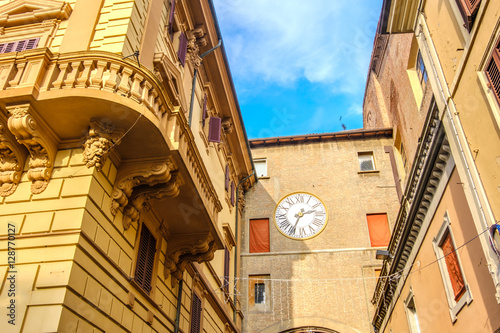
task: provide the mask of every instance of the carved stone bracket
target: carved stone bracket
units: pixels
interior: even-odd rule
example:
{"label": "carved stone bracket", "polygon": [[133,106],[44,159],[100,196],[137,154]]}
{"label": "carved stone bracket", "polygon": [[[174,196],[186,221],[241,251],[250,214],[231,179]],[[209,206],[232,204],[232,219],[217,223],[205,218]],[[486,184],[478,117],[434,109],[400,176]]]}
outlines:
{"label": "carved stone bracket", "polygon": [[98,171],[100,171],[105,162],[107,155],[112,146],[119,144],[124,132],[122,129],[116,129],[112,124],[106,124],[95,119],[91,119],[89,132],[86,138],[86,140],[83,146],[84,150],[83,156],[83,160],[87,167],[88,168],[95,166]]}
{"label": "carved stone bracket", "polygon": [[11,195],[16,189],[21,178],[26,158],[26,152],[19,146],[14,137],[12,137],[3,124],[0,124],[0,196],[5,197]]}
{"label": "carved stone bracket", "polygon": [[171,177],[169,181],[165,183],[161,183],[153,186],[142,185],[133,193],[128,202],[128,204],[123,211],[123,226],[126,231],[133,222],[137,222],[140,217],[140,212],[144,209],[149,209],[149,199],[161,199],[167,197],[175,197],[180,193],[179,187],[183,185],[184,181],[177,170],[171,171]]}
{"label": "carved stone bracket", "polygon": [[233,130],[232,121],[231,123],[231,118],[227,117],[226,117],[224,118],[223,118],[221,123],[223,131],[226,134],[231,134]]}
{"label": "carved stone bracket", "polygon": [[199,55],[199,51],[200,47],[203,47],[207,45],[207,43],[203,29],[200,27],[194,29],[191,31],[192,37],[188,41],[187,50],[189,58],[194,67],[200,66],[201,62],[201,58]]}
{"label": "carved stone bracket", "polygon": [[55,156],[57,152],[57,144],[55,140],[48,130],[41,124],[37,122],[33,116],[33,110],[29,103],[24,105],[7,106],[7,110],[10,116],[8,120],[8,127],[11,133],[15,135],[17,141],[25,146],[28,150],[30,154],[29,165],[29,170],[27,174],[28,179],[32,181],[31,192],[34,194],[38,194],[44,191],[47,186],[52,172]]}
{"label": "carved stone bracket", "polygon": [[[138,162],[124,163],[120,169],[112,194],[111,211],[112,215],[115,215],[120,207],[143,207],[143,203],[139,202],[144,199],[138,193],[134,198],[135,201],[133,205],[129,205],[129,198],[131,198],[134,188],[143,185],[156,186],[154,185],[168,183],[172,177],[172,172],[175,168],[175,166],[171,160],[156,161]],[[134,210],[132,208],[128,208],[124,211],[124,215],[134,216]],[[137,220],[133,216],[132,220]]]}
{"label": "carved stone bracket", "polygon": [[167,251],[164,268],[164,275],[165,279],[171,275],[172,286],[174,287],[178,281],[182,279],[182,275],[188,264],[195,262],[199,263],[209,261],[213,259],[217,246],[211,234],[192,234],[190,235],[184,235],[173,238],[167,241]]}

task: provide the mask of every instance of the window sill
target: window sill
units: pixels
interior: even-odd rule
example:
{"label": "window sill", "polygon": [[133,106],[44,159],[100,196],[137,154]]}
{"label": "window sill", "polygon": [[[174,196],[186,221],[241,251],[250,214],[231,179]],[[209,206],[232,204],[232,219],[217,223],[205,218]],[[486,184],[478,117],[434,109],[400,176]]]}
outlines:
{"label": "window sill", "polygon": [[358,174],[376,174],[380,172],[379,170],[372,170],[368,171],[358,171]]}
{"label": "window sill", "polygon": [[260,176],[262,177],[258,177],[258,179],[270,179],[270,177],[268,176]]}

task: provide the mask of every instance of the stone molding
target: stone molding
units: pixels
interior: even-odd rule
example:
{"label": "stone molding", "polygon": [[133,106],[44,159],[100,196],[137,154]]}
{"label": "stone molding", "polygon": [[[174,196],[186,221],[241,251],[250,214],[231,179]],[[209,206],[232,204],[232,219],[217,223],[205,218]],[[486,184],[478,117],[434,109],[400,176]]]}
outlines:
{"label": "stone molding", "polygon": [[105,162],[110,149],[114,146],[119,144],[120,140],[124,133],[123,129],[115,129],[113,125],[104,123],[96,119],[91,119],[89,132],[86,137],[86,141],[83,145],[84,150],[83,155],[83,160],[87,167],[88,168],[95,166],[98,171],[100,171]]}
{"label": "stone molding", "polygon": [[188,39],[187,52],[190,61],[195,68],[201,65],[202,59],[199,54],[200,52],[200,48],[206,46],[207,42],[205,36],[205,34],[202,27],[199,27],[191,30],[191,38]]}
{"label": "stone molding", "polygon": [[164,276],[166,280],[170,275],[173,288],[182,278],[183,273],[189,263],[196,262],[200,263],[204,262],[211,261],[217,248],[216,244],[211,234],[191,234],[177,237],[173,237],[167,241],[167,250],[164,267]]}
{"label": "stone molding", "polygon": [[3,124],[0,124],[0,196],[5,197],[14,193],[21,179],[22,174],[27,154],[18,144],[15,139],[6,128]]}
{"label": "stone molding", "polygon": [[32,181],[31,192],[34,194],[38,194],[44,191],[51,176],[55,158],[57,151],[57,145],[56,141],[52,136],[47,128],[42,124],[35,120],[33,116],[33,110],[30,104],[21,104],[23,105],[9,106],[6,107],[9,115],[8,123],[8,127],[11,133],[15,135],[17,141],[28,149],[30,155],[29,162],[29,169],[27,173],[28,180]]}
{"label": "stone molding", "polygon": [[19,0],[17,1],[11,2],[5,5],[0,8],[0,26],[6,27],[38,23],[51,19],[58,20],[64,20],[68,19],[72,12],[72,9],[70,3],[52,0]]}

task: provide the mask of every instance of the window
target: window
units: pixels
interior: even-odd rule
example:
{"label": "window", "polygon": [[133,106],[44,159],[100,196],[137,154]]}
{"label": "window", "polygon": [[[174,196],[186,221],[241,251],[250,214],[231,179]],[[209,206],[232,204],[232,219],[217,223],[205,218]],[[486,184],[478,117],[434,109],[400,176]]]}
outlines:
{"label": "window", "polygon": [[363,153],[358,153],[358,157],[360,169],[361,172],[370,171],[375,171],[375,166],[374,162],[373,153],[371,152],[361,152]]}
{"label": "window", "polygon": [[4,43],[0,44],[0,54],[4,53],[15,52],[20,52],[26,50],[35,49],[37,46],[40,38],[31,38],[33,39],[29,39],[12,42]]}
{"label": "window", "polygon": [[183,67],[185,64],[186,57],[187,51],[187,47],[188,41],[186,36],[184,32],[181,32],[179,38],[179,47],[177,55],[179,60]]}
{"label": "window", "polygon": [[384,214],[367,214],[367,220],[370,238],[370,242],[372,247],[379,247],[388,245],[391,237],[387,218],[387,214],[383,213]]}
{"label": "window", "polygon": [[156,240],[147,227],[143,224],[140,238],[139,251],[138,249],[136,269],[134,277],[135,282],[149,295],[152,288],[152,282],[154,271],[154,265],[156,250]]}
{"label": "window", "polygon": [[401,141],[400,148],[400,153],[403,164],[403,166],[406,170],[407,162],[406,151],[405,151],[403,143]]}
{"label": "window", "polygon": [[173,27],[174,23],[175,5],[175,0],[172,0],[171,3],[169,14],[168,27],[168,32],[170,36],[170,38],[172,38],[174,30]]}
{"label": "window", "polygon": [[416,67],[417,74],[422,90],[424,90],[428,80],[428,76],[422,57],[420,50],[418,51]]}
{"label": "window", "polygon": [[264,157],[263,159],[258,159],[254,160],[255,171],[257,175],[260,178],[269,176],[267,174],[267,161]]}
{"label": "window", "polygon": [[208,140],[209,142],[213,142],[220,143],[221,141],[221,118],[217,117],[210,117],[209,126]]}
{"label": "window", "polygon": [[190,333],[200,333],[201,331],[202,306],[202,302],[200,298],[197,294],[193,292],[192,296],[191,317],[191,326]]}
{"label": "window", "polygon": [[225,251],[224,266],[224,276],[223,287],[226,292],[229,292],[229,284],[230,264],[230,252],[228,248],[226,246],[224,250]]}
{"label": "window", "polygon": [[204,94],[203,108],[202,115],[202,127],[205,127],[205,121],[208,116],[207,103],[207,94]]}
{"label": "window", "polygon": [[225,188],[226,192],[229,191],[230,177],[230,175],[229,164],[226,164],[225,171]]}
{"label": "window", "polygon": [[249,252],[252,253],[261,253],[270,251],[269,232],[269,219],[254,219],[249,221],[250,223],[250,234],[249,241],[250,245]]}
{"label": "window", "polygon": [[250,275],[248,280],[249,282],[248,286],[249,294],[249,310],[261,312],[270,310],[270,306],[271,304],[270,300],[271,290],[270,275]]}
{"label": "window", "polygon": [[450,316],[453,322],[457,319],[458,312],[462,309],[465,304],[469,304],[472,300],[471,294],[463,272],[462,266],[456,248],[449,222],[448,214],[446,213],[444,217],[444,221],[437,235],[433,240],[433,246],[437,258],[449,305]]}
{"label": "window", "polygon": [[409,333],[420,333],[420,331],[418,319],[417,312],[415,304],[413,292],[412,288],[410,288],[410,292],[405,301],[404,302],[405,312],[406,312],[409,329]]}
{"label": "window", "polygon": [[498,40],[493,50],[491,58],[485,70],[486,75],[488,79],[488,86],[493,92],[498,102],[500,102],[500,40]]}
{"label": "window", "polygon": [[481,0],[456,0],[458,6],[461,14],[464,21],[464,27],[470,32],[472,29],[473,23],[481,2]]}

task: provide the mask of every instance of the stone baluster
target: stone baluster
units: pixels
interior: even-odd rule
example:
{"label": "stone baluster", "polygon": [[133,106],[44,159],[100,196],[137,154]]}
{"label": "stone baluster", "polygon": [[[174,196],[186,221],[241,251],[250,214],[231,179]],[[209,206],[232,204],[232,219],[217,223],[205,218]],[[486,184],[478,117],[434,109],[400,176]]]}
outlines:
{"label": "stone baluster", "polygon": [[152,85],[147,79],[144,83],[143,89],[142,92],[142,96],[141,98],[143,102],[143,105],[147,107],[150,110],[152,110],[152,100],[153,96],[152,91]]}
{"label": "stone baluster", "polygon": [[68,63],[60,63],[59,66],[60,71],[58,76],[56,80],[53,83],[54,88],[59,89],[61,89],[64,83],[65,78],[70,64]]}
{"label": "stone baluster", "polygon": [[90,79],[90,74],[94,67],[94,61],[92,60],[85,60],[87,61],[83,61],[83,70],[81,71],[80,72],[78,77],[76,81],[76,87],[82,88],[86,88],[89,86],[90,82],[89,77]]}
{"label": "stone baluster", "polygon": [[90,88],[97,89],[101,89],[102,87],[103,79],[102,79],[104,71],[106,70],[107,66],[107,62],[103,61],[97,61],[96,69],[95,73],[90,79],[91,85],[90,83]]}
{"label": "stone baluster", "polygon": [[78,76],[78,74],[81,70],[82,64],[81,60],[76,62],[70,63],[70,65],[67,72],[66,79],[62,82],[64,82],[63,88],[74,88],[76,83],[76,80]]}
{"label": "stone baluster", "polygon": [[103,90],[114,92],[116,90],[118,74],[119,71],[121,66],[118,64],[112,64],[114,63],[110,64],[110,73],[109,77],[105,80]]}
{"label": "stone baluster", "polygon": [[123,96],[128,98],[130,90],[129,79],[130,77],[133,73],[131,69],[126,67],[124,67],[121,73],[121,80],[118,89],[119,93]]}
{"label": "stone baluster", "polygon": [[130,95],[131,99],[139,103],[143,102],[142,101],[142,92],[143,86],[142,88],[142,83],[144,79],[143,76],[138,73],[134,73],[132,85],[130,92],[132,94]]}
{"label": "stone baluster", "polygon": [[21,62],[23,63],[17,63],[16,65],[17,71],[13,79],[8,82],[10,87],[14,87],[18,85],[20,81],[26,65],[26,62]]}

